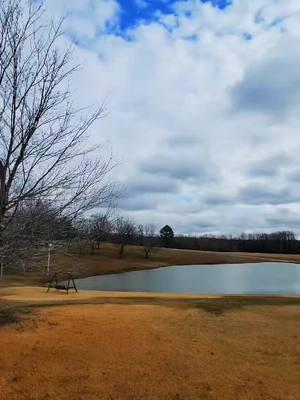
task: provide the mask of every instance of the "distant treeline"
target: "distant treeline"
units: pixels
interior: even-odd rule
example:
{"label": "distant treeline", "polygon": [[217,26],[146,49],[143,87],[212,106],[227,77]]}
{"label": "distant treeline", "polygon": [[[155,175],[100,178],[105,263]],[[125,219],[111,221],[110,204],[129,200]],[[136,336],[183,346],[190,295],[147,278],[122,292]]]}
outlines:
{"label": "distant treeline", "polygon": [[300,241],[297,240],[295,234],[289,231],[282,231],[269,234],[267,233],[242,234],[238,237],[226,236],[202,236],[198,237],[182,236],[175,236],[172,243],[172,247],[183,249],[188,249],[212,251],[237,252],[277,253],[286,253],[295,254],[300,253]]}
{"label": "distant treeline", "polygon": [[[164,238],[156,234],[153,235],[153,230],[150,238],[145,232],[143,236],[136,231],[127,242],[129,244],[144,245],[146,238],[152,247],[166,247],[182,249],[210,251],[231,252],[275,253],[292,254],[300,254],[300,241],[296,239],[296,235],[290,231],[282,231],[270,233],[253,233],[247,234],[243,233],[236,238],[231,235],[213,236],[215,235],[195,236],[174,235],[166,244]],[[122,242],[122,238],[118,234],[111,233],[106,240],[116,243]]]}
{"label": "distant treeline", "polygon": [[218,236],[208,235],[191,236],[177,235],[169,225],[165,225],[159,230],[152,224],[138,224],[133,220],[123,216],[106,214],[99,215],[93,215],[89,217],[73,218],[59,215],[54,207],[48,202],[39,200],[35,202],[28,202],[19,207],[13,220],[2,234],[2,243],[0,240],[0,259],[2,267],[11,273],[20,270],[25,274],[26,271],[44,268],[47,257],[50,251],[60,251],[69,255],[95,254],[101,252],[103,242],[111,242],[119,245],[119,254],[120,258],[127,256],[127,245],[140,245],[146,258],[150,258],[155,250],[160,247],[195,250],[227,252],[285,253],[300,254],[300,243],[292,231],[283,231],[272,233],[266,233],[242,234],[236,237],[229,235]]}

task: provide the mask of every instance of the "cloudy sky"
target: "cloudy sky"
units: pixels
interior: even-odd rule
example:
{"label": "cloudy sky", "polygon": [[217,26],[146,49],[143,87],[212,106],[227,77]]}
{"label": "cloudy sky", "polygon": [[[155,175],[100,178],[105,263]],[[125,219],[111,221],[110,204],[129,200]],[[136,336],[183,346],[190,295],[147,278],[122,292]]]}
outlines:
{"label": "cloudy sky", "polygon": [[79,104],[98,104],[105,100],[107,107],[107,116],[98,123],[91,132],[94,141],[102,142],[107,151],[112,150],[117,166],[113,173],[124,189],[119,203],[120,213],[133,217],[139,223],[156,223],[157,229],[168,222],[179,233],[237,233],[244,231],[291,229],[300,232],[300,1],[296,0],[178,0],[45,0],[48,14],[55,18],[65,15],[66,40],[75,45],[74,57],[82,66],[73,83],[75,101]]}

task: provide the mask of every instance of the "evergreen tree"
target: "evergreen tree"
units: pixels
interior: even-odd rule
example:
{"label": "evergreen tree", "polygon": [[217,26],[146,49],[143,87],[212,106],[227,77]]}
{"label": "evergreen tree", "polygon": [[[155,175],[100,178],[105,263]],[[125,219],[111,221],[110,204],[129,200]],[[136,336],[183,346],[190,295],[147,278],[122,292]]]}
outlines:
{"label": "evergreen tree", "polygon": [[160,231],[160,236],[162,241],[162,245],[165,247],[169,247],[171,242],[174,237],[174,233],[172,228],[168,225],[165,225]]}

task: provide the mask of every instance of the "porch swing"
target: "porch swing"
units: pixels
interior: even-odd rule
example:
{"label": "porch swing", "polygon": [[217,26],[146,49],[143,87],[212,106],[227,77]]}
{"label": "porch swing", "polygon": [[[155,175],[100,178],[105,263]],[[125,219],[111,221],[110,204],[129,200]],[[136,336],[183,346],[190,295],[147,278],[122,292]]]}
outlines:
{"label": "porch swing", "polygon": [[70,289],[71,290],[75,290],[77,294],[78,292],[77,287],[76,287],[73,274],[71,272],[67,272],[67,277],[68,278],[63,281],[67,284],[61,283],[63,279],[59,279],[59,278],[60,273],[56,272],[52,275],[52,276],[49,282],[47,290],[47,294],[49,292],[51,288],[55,289],[58,291],[62,290],[67,292],[68,295]]}

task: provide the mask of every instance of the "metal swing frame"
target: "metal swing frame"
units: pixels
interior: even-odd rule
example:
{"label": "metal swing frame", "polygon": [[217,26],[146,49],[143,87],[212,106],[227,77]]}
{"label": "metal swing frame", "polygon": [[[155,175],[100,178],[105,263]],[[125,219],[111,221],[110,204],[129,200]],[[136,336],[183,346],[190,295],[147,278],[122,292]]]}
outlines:
{"label": "metal swing frame", "polygon": [[67,280],[67,285],[66,285],[59,283],[59,279],[58,277],[59,273],[57,272],[53,274],[53,275],[49,282],[47,290],[47,294],[49,292],[51,288],[55,289],[58,291],[62,290],[67,292],[67,294],[70,292],[68,291],[74,289],[78,294],[78,292],[74,279],[73,274],[70,272],[67,273],[67,277],[66,282]]}

